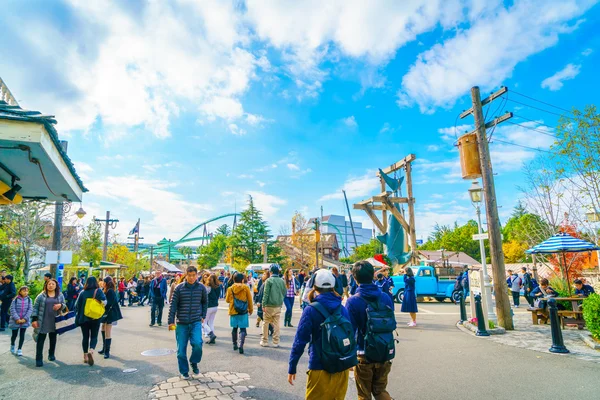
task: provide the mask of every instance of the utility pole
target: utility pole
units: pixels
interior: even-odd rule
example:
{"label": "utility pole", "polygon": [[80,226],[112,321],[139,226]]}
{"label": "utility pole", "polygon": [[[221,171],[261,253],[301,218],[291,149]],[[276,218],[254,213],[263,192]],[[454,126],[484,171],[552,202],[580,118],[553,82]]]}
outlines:
{"label": "utility pole", "polygon": [[108,240],[109,228],[116,229],[116,224],[120,221],[117,219],[110,219],[110,211],[106,211],[106,219],[103,220],[96,218],[94,220],[97,224],[101,224],[104,223],[105,225],[104,241],[103,250],[103,261],[107,261],[107,252]]}
{"label": "utility pole", "polygon": [[[62,224],[64,212],[63,203],[62,201],[56,201],[55,204],[54,221],[52,243],[52,250],[58,251],[60,256],[60,251],[62,247],[61,239],[62,237]],[[57,276],[57,264],[50,264],[50,272],[55,279]],[[60,141],[60,145],[66,154],[68,147],[68,141]],[[60,263],[60,258],[57,262]]]}
{"label": "utility pole", "polygon": [[153,258],[154,246],[150,246],[150,267],[152,270],[153,266]]}
{"label": "utility pole", "polygon": [[319,266],[319,251],[320,233],[319,221],[316,217],[314,223],[315,225],[314,227],[315,231],[315,266],[318,270]]}
{"label": "utility pole", "polygon": [[471,89],[472,108],[460,114],[461,119],[473,113],[475,124],[475,130],[480,161],[487,221],[494,286],[498,324],[508,330],[514,330],[514,327],[505,280],[505,269],[504,256],[502,248],[502,241],[492,166],[490,156],[488,140],[486,132],[486,127],[492,127],[512,117],[512,113],[508,113],[486,124],[483,113],[482,106],[491,102],[509,90],[505,86],[482,101],[480,97],[480,88],[476,86]]}
{"label": "utility pole", "polygon": [[[323,268],[324,256],[324,244],[321,240],[320,244],[321,254],[321,268]],[[321,223],[323,220],[323,206],[321,206]]]}

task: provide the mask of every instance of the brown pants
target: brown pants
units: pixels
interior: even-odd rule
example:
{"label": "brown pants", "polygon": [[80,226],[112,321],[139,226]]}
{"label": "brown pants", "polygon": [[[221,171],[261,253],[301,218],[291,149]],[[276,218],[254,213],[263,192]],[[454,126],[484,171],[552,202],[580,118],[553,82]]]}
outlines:
{"label": "brown pants", "polygon": [[269,340],[269,324],[273,325],[273,344],[278,346],[280,339],[280,321],[281,307],[267,307],[263,306],[263,336],[261,340],[262,344],[267,344]]}
{"label": "brown pants", "polygon": [[364,359],[359,357],[359,363],[355,368],[355,379],[359,400],[371,400],[373,394],[375,400],[392,400],[392,398],[386,390],[388,380],[388,376],[390,372],[392,363],[390,361],[383,363],[367,363]]}

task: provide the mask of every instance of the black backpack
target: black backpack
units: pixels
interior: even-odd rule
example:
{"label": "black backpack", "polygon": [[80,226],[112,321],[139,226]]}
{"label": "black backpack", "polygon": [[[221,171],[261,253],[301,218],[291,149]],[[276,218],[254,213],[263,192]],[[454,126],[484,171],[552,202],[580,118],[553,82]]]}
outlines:
{"label": "black backpack", "polygon": [[369,363],[382,363],[392,360],[395,356],[395,344],[394,333],[397,325],[393,309],[377,300],[377,302],[370,302],[363,298],[367,304],[367,324],[364,338],[365,350],[365,357]]}
{"label": "black backpack", "polygon": [[341,305],[334,313],[329,313],[322,305],[317,302],[313,302],[309,305],[316,309],[325,319],[321,324],[321,339],[322,337],[321,349],[316,349],[319,353],[324,370],[330,373],[336,373],[341,372],[353,367],[358,364],[357,351],[354,335],[354,330],[350,321],[341,314]]}

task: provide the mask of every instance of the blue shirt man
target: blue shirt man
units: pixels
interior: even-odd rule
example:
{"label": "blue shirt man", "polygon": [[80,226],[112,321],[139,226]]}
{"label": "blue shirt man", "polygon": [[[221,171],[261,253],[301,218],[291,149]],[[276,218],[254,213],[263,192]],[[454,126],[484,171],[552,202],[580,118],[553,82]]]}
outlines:
{"label": "blue shirt man", "polygon": [[574,281],[575,287],[575,294],[576,296],[587,297],[591,294],[595,293],[595,292],[594,288],[590,285],[584,284],[581,280],[577,279]]}

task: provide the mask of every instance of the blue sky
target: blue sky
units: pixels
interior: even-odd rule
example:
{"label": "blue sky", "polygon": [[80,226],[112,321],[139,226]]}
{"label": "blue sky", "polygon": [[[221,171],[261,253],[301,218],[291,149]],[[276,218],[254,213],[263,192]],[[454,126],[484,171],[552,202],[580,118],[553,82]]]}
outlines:
{"label": "blue sky", "polygon": [[[108,210],[122,221],[116,231],[123,238],[139,217],[142,221],[142,236],[152,242],[165,236],[175,240],[203,220],[241,208],[251,194],[276,234],[297,209],[313,217],[323,205],[325,214],[346,214],[340,189],[345,188],[352,203],[378,192],[375,171],[413,153],[419,158],[414,167],[418,236],[425,238],[435,223],[448,224],[473,218],[474,213],[466,194],[471,182],[461,180],[454,133],[471,129],[472,117],[456,121],[457,114],[470,106],[469,87],[479,85],[484,95],[504,85],[520,93],[567,108],[583,106],[597,101],[600,36],[597,32],[600,14],[596,1],[414,1],[409,3],[390,1],[202,1],[151,2],[7,1],[0,16],[0,74],[23,107],[57,115],[59,135],[69,141],[69,153],[90,191],[83,200],[90,217]],[[505,219],[520,196],[516,187],[524,181],[521,166],[539,152],[494,141],[491,146],[501,216]],[[519,117],[511,121],[536,129],[552,131],[558,117],[515,102],[541,106],[510,91],[505,107],[496,102],[489,114],[513,110]],[[508,123],[494,131],[494,138],[522,146],[547,149],[552,141],[548,136]],[[364,214],[353,210],[353,218],[371,225]]]}

